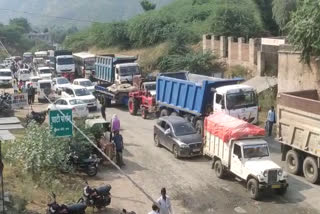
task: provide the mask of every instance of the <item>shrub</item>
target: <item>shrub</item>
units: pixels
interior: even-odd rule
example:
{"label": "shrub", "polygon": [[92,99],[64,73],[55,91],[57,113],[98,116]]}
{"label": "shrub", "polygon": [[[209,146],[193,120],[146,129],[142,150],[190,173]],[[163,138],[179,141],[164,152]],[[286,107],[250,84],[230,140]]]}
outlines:
{"label": "shrub", "polygon": [[88,36],[89,38],[89,33],[85,31],[74,34],[68,37],[64,41],[63,45],[68,49],[70,49],[74,51],[79,51],[88,50],[89,46],[90,46],[90,42]]}

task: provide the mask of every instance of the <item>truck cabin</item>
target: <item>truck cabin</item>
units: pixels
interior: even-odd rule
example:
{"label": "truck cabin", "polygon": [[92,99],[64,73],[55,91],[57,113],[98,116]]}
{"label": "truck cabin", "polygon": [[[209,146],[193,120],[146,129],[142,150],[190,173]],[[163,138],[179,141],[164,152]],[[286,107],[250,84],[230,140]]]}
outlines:
{"label": "truck cabin", "polygon": [[136,76],[141,76],[141,74],[140,69],[138,63],[126,63],[122,64],[116,64],[115,69],[115,82],[120,84],[123,83],[130,83],[133,81],[133,77]]}
{"label": "truck cabin", "polygon": [[256,123],[258,120],[258,99],[257,94],[255,89],[249,86],[243,85],[228,85],[230,86],[225,86],[214,89],[213,111],[216,112],[221,112],[219,111],[227,112],[229,115],[234,116],[240,119],[243,119],[251,123]]}
{"label": "truck cabin", "polygon": [[58,56],[56,57],[57,61],[56,60],[57,65],[70,65],[74,64],[73,56],[71,54],[70,56],[66,55],[67,56]]}
{"label": "truck cabin", "polygon": [[267,142],[261,139],[257,139],[253,140],[249,138],[246,141],[246,139],[238,141],[236,141],[233,145],[232,155],[233,157],[237,157],[241,160],[249,160],[255,158],[261,159],[265,158],[269,158],[270,154]]}

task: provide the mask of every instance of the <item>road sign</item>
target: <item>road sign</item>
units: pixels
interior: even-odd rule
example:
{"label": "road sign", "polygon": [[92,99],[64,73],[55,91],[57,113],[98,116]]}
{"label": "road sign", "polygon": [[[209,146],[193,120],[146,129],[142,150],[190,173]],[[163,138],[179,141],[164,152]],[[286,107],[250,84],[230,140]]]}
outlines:
{"label": "road sign", "polygon": [[[72,124],[68,121],[72,121],[72,110],[70,109],[66,109],[58,111],[56,110],[50,110],[49,115],[49,121],[51,130],[53,134],[57,137],[68,137],[72,136]],[[62,113],[59,112],[61,111]]]}

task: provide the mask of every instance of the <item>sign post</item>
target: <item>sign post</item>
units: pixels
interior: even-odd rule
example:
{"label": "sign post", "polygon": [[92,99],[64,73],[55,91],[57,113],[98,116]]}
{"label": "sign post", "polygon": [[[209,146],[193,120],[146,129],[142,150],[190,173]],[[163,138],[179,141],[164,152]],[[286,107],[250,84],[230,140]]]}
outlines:
{"label": "sign post", "polygon": [[[72,123],[68,121],[72,121],[72,110],[70,109],[64,109],[64,110],[57,111],[59,110],[50,110],[49,115],[49,120],[50,128],[55,137],[71,137],[73,128]],[[59,112],[61,111],[62,113]]]}

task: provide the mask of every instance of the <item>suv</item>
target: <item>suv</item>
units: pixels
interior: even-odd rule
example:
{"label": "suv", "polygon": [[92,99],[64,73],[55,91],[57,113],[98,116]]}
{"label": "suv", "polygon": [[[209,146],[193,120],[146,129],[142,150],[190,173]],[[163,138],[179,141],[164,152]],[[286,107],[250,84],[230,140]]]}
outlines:
{"label": "suv", "polygon": [[64,87],[62,92],[61,95],[62,97],[75,98],[81,100],[85,103],[86,103],[89,109],[92,110],[97,110],[97,103],[96,99],[85,87],[76,85],[71,85]]}

